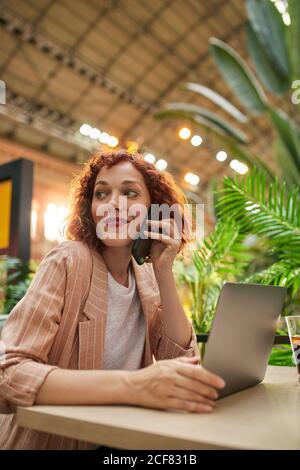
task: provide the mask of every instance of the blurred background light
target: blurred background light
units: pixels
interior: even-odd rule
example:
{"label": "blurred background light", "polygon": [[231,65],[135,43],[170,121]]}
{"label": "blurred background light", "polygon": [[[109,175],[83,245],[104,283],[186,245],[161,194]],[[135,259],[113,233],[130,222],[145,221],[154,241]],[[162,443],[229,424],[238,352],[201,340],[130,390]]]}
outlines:
{"label": "blurred background light", "polygon": [[109,137],[110,137],[108,133],[104,132],[102,132],[99,137],[99,141],[103,144],[104,144],[108,143]]}
{"label": "blurred background light", "polygon": [[95,140],[99,139],[101,133],[99,129],[94,127],[95,128],[91,128],[90,132],[88,133],[90,134],[88,134],[91,139]]}
{"label": "blurred background light", "polygon": [[184,127],[180,129],[179,134],[180,138],[184,140],[188,139],[191,135],[191,133],[190,129],[189,129],[185,127]]}
{"label": "blurred background light", "polygon": [[167,164],[166,160],[162,159],[161,159],[157,161],[156,164],[156,168],[160,170],[162,170],[166,169],[167,165]]}
{"label": "blurred background light", "polygon": [[202,141],[203,141],[202,137],[198,135],[194,135],[191,139],[191,144],[196,147],[200,145],[201,145]]}
{"label": "blurred background light", "polygon": [[197,185],[201,179],[196,175],[190,172],[185,175],[184,180],[188,183],[192,185]]}
{"label": "blurred background light", "polygon": [[107,144],[108,146],[113,148],[117,146],[119,142],[118,138],[117,138],[114,136],[109,136],[107,139]]}
{"label": "blurred background light", "polygon": [[85,136],[88,136],[92,129],[92,127],[88,124],[83,124],[80,128],[80,133]]}
{"label": "blurred background light", "polygon": [[144,159],[148,162],[153,164],[155,162],[156,158],[152,153],[147,153],[144,157]]}
{"label": "blurred background light", "polygon": [[44,215],[44,235],[46,240],[51,241],[63,241],[62,231],[63,233],[63,224],[68,212],[67,208],[64,206],[58,206],[51,203],[47,205],[47,208]]}
{"label": "blurred background light", "polygon": [[227,153],[224,151],[219,151],[216,155],[216,159],[221,162],[225,161],[227,158]]}
{"label": "blurred background light", "polygon": [[230,162],[230,166],[232,169],[240,174],[246,174],[248,170],[248,166],[241,162],[235,159]]}

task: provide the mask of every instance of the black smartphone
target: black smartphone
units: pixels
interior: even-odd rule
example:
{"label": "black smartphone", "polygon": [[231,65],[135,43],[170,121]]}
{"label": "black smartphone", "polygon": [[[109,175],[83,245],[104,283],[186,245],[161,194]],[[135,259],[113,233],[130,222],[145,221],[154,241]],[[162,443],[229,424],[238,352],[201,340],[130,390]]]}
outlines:
{"label": "black smartphone", "polygon": [[[145,258],[149,256],[153,239],[149,238],[143,238],[142,239],[140,235],[134,242],[132,246],[132,254],[137,263],[141,265],[145,262]],[[146,222],[147,219],[155,220],[159,220],[159,214],[155,211],[151,213],[151,206],[147,215],[141,227],[140,233],[143,233],[144,230],[150,230],[148,225]]]}

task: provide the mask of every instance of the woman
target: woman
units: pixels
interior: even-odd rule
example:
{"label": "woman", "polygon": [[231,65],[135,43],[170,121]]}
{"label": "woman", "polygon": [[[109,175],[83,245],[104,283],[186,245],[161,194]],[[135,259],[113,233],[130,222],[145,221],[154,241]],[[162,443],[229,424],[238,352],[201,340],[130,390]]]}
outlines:
{"label": "woman", "polygon": [[[180,303],[172,273],[172,265],[176,255],[186,242],[186,234],[183,229],[179,235],[173,220],[152,221],[147,231],[153,240],[148,264],[138,265],[130,252],[133,244],[142,224],[133,225],[138,219],[132,210],[136,206],[148,210],[151,204],[184,204],[184,197],[169,173],[157,171],[154,165],[146,162],[141,155],[120,152],[96,153],[85,165],[82,171],[73,181],[72,188],[73,201],[70,219],[67,226],[67,240],[60,243],[44,257],[25,296],[12,310],[2,332],[4,351],[0,362],[0,449],[91,449],[90,443],[17,427],[15,412],[18,405],[47,404],[76,405],[127,404],[160,409],[179,409],[197,412],[212,412],[218,389],[225,385],[222,379],[195,365],[199,359],[196,337]],[[124,200],[128,206],[124,219]]]}

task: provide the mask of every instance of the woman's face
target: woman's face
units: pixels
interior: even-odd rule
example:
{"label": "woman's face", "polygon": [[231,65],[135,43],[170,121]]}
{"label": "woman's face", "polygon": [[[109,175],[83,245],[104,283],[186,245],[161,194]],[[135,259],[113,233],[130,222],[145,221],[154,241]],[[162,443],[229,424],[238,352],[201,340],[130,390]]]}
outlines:
{"label": "woman's face", "polygon": [[95,180],[91,211],[96,228],[97,235],[106,246],[115,247],[128,246],[133,242],[141,228],[141,222],[145,217],[150,206],[151,202],[150,194],[146,185],[142,174],[128,161],[123,161],[110,168],[104,167],[100,170]]}

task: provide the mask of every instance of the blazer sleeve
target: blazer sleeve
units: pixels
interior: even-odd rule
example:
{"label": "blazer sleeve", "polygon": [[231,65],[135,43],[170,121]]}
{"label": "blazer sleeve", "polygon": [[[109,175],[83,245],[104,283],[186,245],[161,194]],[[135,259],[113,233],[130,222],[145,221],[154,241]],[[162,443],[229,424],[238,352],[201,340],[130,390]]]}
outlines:
{"label": "blazer sleeve", "polygon": [[11,311],[2,331],[0,354],[0,413],[14,413],[17,405],[28,406],[34,404],[36,396],[47,375],[58,366],[48,364],[48,355],[58,329],[64,302],[67,273],[68,251],[63,241],[46,254],[39,266],[25,295]]}
{"label": "blazer sleeve", "polygon": [[192,325],[191,324],[192,330],[191,337],[189,345],[187,349],[185,349],[180,345],[167,336],[164,329],[164,325],[162,317],[162,307],[160,304],[156,309],[152,326],[150,334],[151,338],[152,350],[155,360],[170,359],[175,358],[181,356],[186,356],[191,357],[195,356],[199,358],[200,362],[200,357],[196,334]]}

